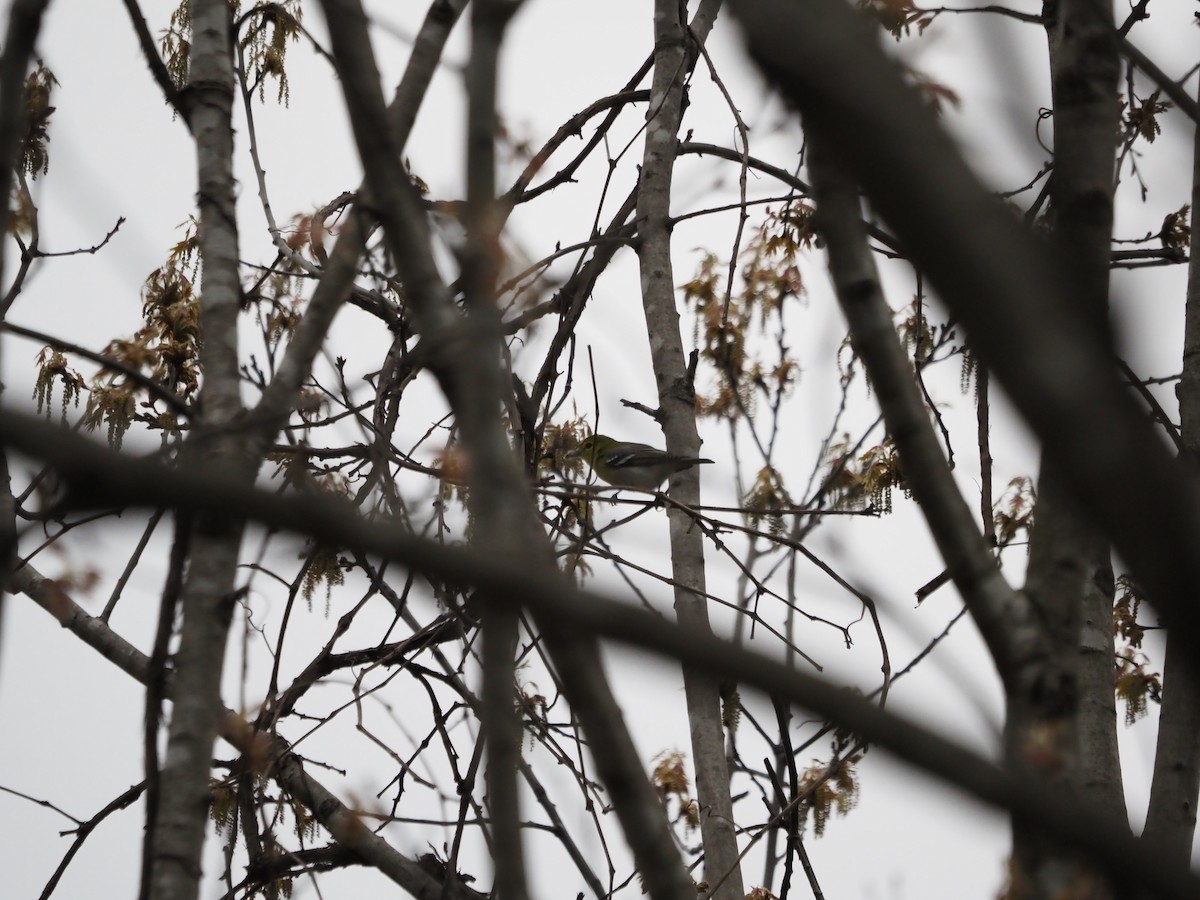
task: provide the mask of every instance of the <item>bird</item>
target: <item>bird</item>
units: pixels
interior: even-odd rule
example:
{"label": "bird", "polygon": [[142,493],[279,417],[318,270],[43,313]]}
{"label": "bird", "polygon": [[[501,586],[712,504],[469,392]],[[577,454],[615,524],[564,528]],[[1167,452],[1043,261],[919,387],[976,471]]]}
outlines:
{"label": "bird", "polygon": [[672,454],[645,444],[620,441],[602,434],[592,434],[583,439],[576,454],[584,459],[599,478],[613,486],[654,492],[672,474],[699,464],[712,464],[710,459]]}

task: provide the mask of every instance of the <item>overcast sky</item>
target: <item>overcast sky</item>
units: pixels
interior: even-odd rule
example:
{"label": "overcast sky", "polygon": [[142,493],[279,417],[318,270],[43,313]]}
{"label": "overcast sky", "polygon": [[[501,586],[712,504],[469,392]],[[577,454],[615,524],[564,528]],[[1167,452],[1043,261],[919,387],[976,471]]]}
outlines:
{"label": "overcast sky", "polygon": [[[57,76],[49,174],[36,182],[44,250],[61,251],[94,245],[124,216],[123,228],[101,254],[52,261],[37,272],[9,318],[95,349],[139,327],[141,283],[163,259],[194,207],[193,152],[184,126],[171,118],[139,55],[122,3],[52,3],[38,52]],[[141,777],[141,690],[20,596],[8,602],[0,667],[0,785],[56,804],[83,820]],[[999,889],[1008,842],[1004,818],[873,751],[864,765],[860,807],[807,846],[827,897],[896,900],[937,897],[989,898]],[[593,100],[620,88],[652,48],[648,2],[612,0],[585,13],[572,0],[530,0],[509,33],[500,102],[509,133],[538,147],[562,122]],[[980,40],[975,17],[946,17],[898,52],[958,90],[963,103],[946,118],[973,163],[998,188],[1016,188],[1039,169],[1036,109],[1049,103],[1043,48],[1031,26],[1006,26]],[[360,180],[337,83],[325,63],[300,44],[290,56],[291,107],[258,106],[258,132],[275,215],[282,221],[356,187]],[[889,626],[893,666],[902,665],[959,611],[958,597],[946,587],[914,613],[913,590],[938,573],[924,527],[912,505],[897,497],[897,510],[864,545],[832,526],[816,534],[812,548],[879,596]],[[1002,713],[999,689],[981,643],[965,619],[948,642],[892,693],[891,706],[993,754]],[[585,332],[603,366],[602,405],[610,427],[639,440],[656,440],[651,422],[619,406],[621,397],[652,402],[648,352],[616,324],[638,312],[636,259],[625,252],[596,289],[608,313]],[[1116,316],[1130,361],[1146,376],[1179,371],[1184,271],[1176,266],[1139,279],[1136,297],[1116,278]],[[459,28],[405,153],[437,199],[462,195],[462,98],[458,69],[466,57],[465,29]],[[845,332],[819,276],[825,263],[818,253],[805,264],[810,291],[793,333],[807,365],[793,429],[808,467],[827,419],[836,350]],[[615,647],[609,661],[646,763],[663,750],[688,747],[675,666]],[[0,858],[7,898],[36,898],[67,846],[69,821],[50,810],[0,792]],[[130,897],[135,893],[143,809],[137,805],[101,825],[72,865],[56,896]],[[797,136],[780,104],[765,93],[743,61],[728,17],[721,18],[709,44],[711,55],[753,132],[753,152],[784,166],[795,165]],[[1191,131],[1177,115],[1142,163],[1151,194],[1143,205],[1134,186],[1121,192],[1119,236],[1156,231],[1164,215],[1186,201]],[[544,202],[516,211],[508,240],[514,253],[538,259],[556,245],[584,238],[599,195],[599,165]],[[83,599],[94,614],[101,607],[145,516],[127,513],[122,523],[88,531],[38,562],[48,574],[93,564],[103,582]],[[157,535],[112,625],[147,650],[165,564],[166,531]],[[1173,75],[1193,64],[1196,33],[1188,24],[1191,11],[1163,4],[1133,35]],[[374,2],[374,43],[387,86],[396,83],[424,4]],[[736,167],[714,160],[687,160],[676,180],[677,211],[736,198]],[[830,635],[814,635],[812,650],[832,676],[869,688],[878,682],[878,653],[862,625],[854,651],[844,651]],[[239,124],[240,222],[243,259],[266,263],[273,256]],[[685,126],[701,141],[732,144],[734,121],[700,66]],[[333,346],[347,349],[353,376],[376,369],[387,339],[357,311],[346,311],[335,325]],[[1014,475],[1035,473],[1036,451],[998,397],[996,492]],[[686,281],[702,247],[728,248],[731,217],[694,219],[676,232],[676,282]],[[1132,818],[1140,819],[1153,750],[1152,717],[1123,737]],[[0,346],[7,403],[26,404],[38,344],[5,335]],[[706,452],[719,460],[704,476],[706,500],[735,503],[726,437],[706,425]],[[654,561],[666,545],[662,515],[620,538],[622,551]],[[847,615],[845,600],[818,572],[801,576],[813,605]],[[446,839],[438,829],[406,829],[394,844],[417,854]],[[945,392],[947,420],[971,434],[972,397]],[[364,876],[351,870],[322,882],[325,898],[354,896]],[[375,782],[353,773],[328,780],[349,800]],[[154,34],[164,29],[173,3],[144,0]],[[642,148],[629,147],[614,197],[627,191]],[[968,492],[979,472],[967,444],[959,476]],[[912,284],[889,273],[894,308],[907,302]],[[1006,575],[1018,585],[1024,561],[1019,549],[1006,558]],[[320,644],[331,624],[319,618],[299,640]],[[324,42],[317,6],[309,4],[305,24]],[[231,671],[225,702],[237,706],[240,673]],[[710,577],[717,586],[731,586],[736,573],[717,567]],[[621,134],[633,141],[639,122],[630,114]],[[219,881],[208,879],[203,896],[221,896]],[[863,391],[860,422],[873,416]],[[511,164],[498,181],[505,186],[518,171]],[[315,896],[309,884],[297,883],[297,896]],[[581,395],[581,411],[590,411],[590,388]],[[266,621],[279,610],[263,597]],[[1036,12],[1041,2],[1012,3]],[[217,841],[208,855],[216,874]]]}

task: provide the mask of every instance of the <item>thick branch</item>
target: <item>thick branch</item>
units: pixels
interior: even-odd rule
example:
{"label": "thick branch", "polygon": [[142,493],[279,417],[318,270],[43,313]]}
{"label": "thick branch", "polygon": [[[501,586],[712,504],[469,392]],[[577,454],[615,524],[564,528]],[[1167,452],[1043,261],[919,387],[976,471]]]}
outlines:
{"label": "thick branch", "polygon": [[[964,748],[882,710],[838,686],[686,626],[669,623],[657,615],[533,573],[523,560],[499,559],[417,538],[407,528],[365,522],[348,503],[326,498],[288,496],[249,487],[219,472],[201,466],[178,472],[155,462],[125,458],[36,418],[0,410],[0,441],[56,464],[69,486],[90,489],[94,503],[120,497],[126,504],[187,509],[196,512],[216,510],[394,560],[460,586],[486,586],[493,601],[526,606],[544,618],[586,634],[609,637],[642,646],[758,688],[835,721],[913,765],[992,804],[1043,822],[1048,833],[1088,854],[1120,878],[1180,900],[1200,895],[1200,879],[1181,866],[1169,864],[1154,844],[1129,838],[1123,825],[1031,775],[1008,774]],[[51,594],[44,605],[87,642],[134,674],[146,657],[113,636],[102,622],[64,605]],[[242,732],[225,716],[221,722],[238,746],[250,747],[253,735]]]}
{"label": "thick branch", "polygon": [[826,240],[830,269],[838,301],[847,320],[855,353],[864,363],[890,435],[900,453],[905,482],[915,496],[949,572],[981,632],[1004,684],[1010,689],[1020,681],[1030,642],[1039,640],[1036,624],[1030,621],[1027,608],[1003,579],[948,466],[912,374],[911,365],[896,335],[891,311],[885,301],[860,215],[857,185],[847,177],[832,155],[827,132],[810,127],[811,170],[818,203],[817,226]]}
{"label": "thick branch", "polygon": [[[1196,641],[1172,629],[1167,638],[1165,667],[1163,673],[1164,688],[1149,805],[1144,835],[1159,845],[1174,860],[1185,862],[1190,859],[1196,825],[1198,796],[1200,792],[1200,685],[1187,675],[1194,662]],[[1191,237],[1184,330],[1183,369],[1177,391],[1180,411],[1180,432],[1188,463],[1194,470],[1200,458],[1200,136],[1199,132],[1194,138]]]}
{"label": "thick branch", "polygon": [[[418,900],[442,900],[446,895],[443,886],[432,879],[416,861],[401,854],[362,823],[360,819],[317,780],[308,775],[286,741],[276,734],[255,730],[249,723],[227,708],[219,706],[219,735],[248,758],[257,761],[285,791],[301,800],[338,843],[378,869]],[[7,589],[26,594],[74,634],[139,682],[148,683],[152,675],[150,659],[122,638],[98,618],[92,617],[74,602],[56,582],[43,576],[28,564],[10,576]],[[450,891],[449,898],[473,900],[473,892],[461,889]]]}
{"label": "thick branch", "polygon": [[[1062,465],[1048,458],[1042,464],[1025,591],[1043,626],[1042,655],[1032,672],[1008,698],[1007,751],[1018,763],[1039,767],[1048,777],[1069,781],[1120,820],[1125,814],[1117,741],[1113,683],[1112,580],[1109,543],[1069,491]],[[1046,5],[1054,116],[1054,167],[1049,184],[1052,239],[1069,268],[1076,289],[1066,298],[1077,304],[1077,317],[1088,325],[1098,345],[1111,343],[1107,318],[1118,107],[1114,104],[1120,67],[1111,5],[1103,0],[1062,0]],[[1061,894],[1064,879],[1092,886],[1096,876],[1046,843],[1038,824],[1016,819],[1013,824],[1015,871],[1037,898]]]}
{"label": "thick branch", "polygon": [[[474,0],[472,11],[472,48],[466,79],[468,97],[466,226],[468,241],[463,251],[464,283],[469,316],[460,326],[467,329],[468,354],[458,362],[459,376],[472,382],[473,389],[459,392],[455,416],[471,459],[470,505],[476,521],[475,543],[487,552],[531,556],[531,564],[553,572],[546,539],[535,527],[535,510],[500,419],[505,387],[499,364],[502,330],[494,297],[502,253],[500,241],[502,214],[495,187],[497,118],[496,97],[501,45],[504,31],[521,0]],[[492,821],[492,842],[495,871],[494,895],[500,900],[524,900],[528,896],[521,825],[517,770],[521,754],[522,735],[514,695],[518,619],[512,609],[496,606],[488,609],[483,619],[483,707],[481,715],[487,747],[486,785]]]}
{"label": "thick branch", "polygon": [[[147,848],[151,855],[149,897],[153,900],[189,900],[197,895],[201,871],[200,861],[208,822],[210,764],[221,713],[220,686],[228,631],[234,605],[234,587],[243,528],[239,520],[221,514],[203,516],[196,522],[181,599],[180,643],[173,659],[178,700],[171,717],[156,810],[148,810]],[[197,196],[199,211],[199,254],[201,265],[200,324],[203,342],[200,354],[202,419],[189,438],[185,452],[190,459],[207,459],[247,480],[253,471],[240,440],[231,428],[242,413],[237,336],[241,298],[233,157],[232,107],[234,94],[230,8],[224,0],[193,0],[187,95],[197,159]]]}
{"label": "thick branch", "polygon": [[[544,535],[531,533],[531,500],[520,486],[520,473],[499,429],[498,410],[487,405],[497,396],[491,386],[499,342],[489,345],[474,341],[499,337],[499,321],[483,311],[478,285],[472,286],[471,313],[465,326],[433,262],[424,211],[414,189],[398,165],[399,157],[388,135],[375,127],[382,109],[377,68],[369,49],[365,17],[357,0],[323,0],[334,53],[341,67],[342,85],[360,157],[385,238],[400,271],[424,345],[429,346],[429,366],[459,419],[465,444],[472,457],[472,494],[478,485],[492,495],[486,505],[509,504],[510,512],[497,514],[496,523],[512,521],[517,527],[507,530],[522,552],[504,554],[504,558],[521,559],[526,569],[565,589],[568,583],[550,566]],[[552,660],[559,669],[587,667],[587,677],[579,683],[564,679],[567,694],[590,739],[600,740],[601,732],[627,749],[599,762],[605,781],[642,785],[634,794],[622,793],[618,813],[652,898],[684,898],[692,890],[671,840],[665,817],[637,759],[633,744],[599,663],[598,653],[580,655],[568,640],[548,641]],[[648,819],[656,823],[649,840],[625,823]],[[475,210],[471,215],[485,217],[469,224],[476,235],[487,234],[486,212]],[[469,271],[466,281],[471,286],[480,275]],[[608,702],[590,702],[596,693]],[[484,236],[481,246],[485,249],[492,243]]]}
{"label": "thick branch", "polygon": [[183,102],[181,95],[157,50],[154,40],[143,14],[136,0],[123,0],[145,61],[166,102],[190,125],[190,106]]}
{"label": "thick branch", "polygon": [[811,0],[802,5],[770,0],[731,0],[747,31],[752,52],[767,73],[812,122],[829,129],[839,153],[914,260],[968,330],[981,359],[998,376],[1052,458],[1067,471],[1071,492],[1107,533],[1171,625],[1195,640],[1200,639],[1200,610],[1193,600],[1200,578],[1200,488],[1160,442],[1116,376],[1110,349],[1101,345],[1065,299],[1077,290],[1011,213],[994,200],[966,166],[928,108],[905,85],[896,64],[886,59],[865,24],[840,0]]}
{"label": "thick branch", "polygon": [[[658,409],[668,452],[683,456],[700,456],[695,410],[695,394],[681,336],[671,255],[671,188],[683,108],[684,83],[695,62],[696,49],[689,46],[684,7],[675,0],[656,0],[654,7],[654,66],[637,203],[641,288],[654,374],[658,390]],[[716,900],[738,900],[745,895],[736,837],[718,685],[704,669],[685,668],[683,674],[705,859],[705,874]],[[675,611],[679,621],[704,633],[710,628],[706,600],[703,534],[680,508],[668,508]],[[690,507],[700,504],[698,469],[689,469],[671,478],[671,497]]]}
{"label": "thick branch", "polygon": [[[356,205],[346,217],[346,224],[329,255],[317,287],[271,383],[263,394],[253,414],[266,441],[273,440],[294,407],[296,396],[313,363],[336,314],[352,287],[371,227],[368,216]],[[416,38],[405,71],[384,119],[399,153],[405,145],[452,30],[466,5],[466,0],[433,0]]]}

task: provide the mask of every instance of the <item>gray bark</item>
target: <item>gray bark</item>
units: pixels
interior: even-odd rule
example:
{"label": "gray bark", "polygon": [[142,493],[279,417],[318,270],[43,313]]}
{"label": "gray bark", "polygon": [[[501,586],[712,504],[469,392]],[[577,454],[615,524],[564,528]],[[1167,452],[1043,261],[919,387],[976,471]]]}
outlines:
{"label": "gray bark", "polygon": [[1095,554],[1090,560],[1082,600],[1076,677],[1079,701],[1077,743],[1079,755],[1075,781],[1080,790],[1120,818],[1127,817],[1123,780],[1121,772],[1118,742],[1119,723],[1113,682],[1115,653],[1113,627],[1114,579],[1110,549],[1107,541],[1101,538],[1091,543]]}
{"label": "gray bark", "polygon": [[[500,362],[502,335],[495,299],[496,281],[502,255],[499,238],[502,223],[495,188],[496,95],[501,43],[507,22],[519,5],[519,0],[474,0],[472,11],[472,45],[466,80],[468,93],[466,222],[468,241],[462,255],[468,317],[459,325],[466,330],[467,356],[454,362],[464,379],[475,389],[460,391],[455,417],[471,460],[469,503],[474,520],[473,541],[483,550],[501,556],[531,556],[531,563],[553,572],[546,540],[535,524],[536,511],[499,417],[505,394]],[[483,614],[483,651],[482,720],[487,750],[486,778],[495,876],[493,895],[498,900],[524,900],[527,893],[517,776],[523,733],[516,709],[514,661],[518,636],[518,617],[513,609],[493,605]]]}
{"label": "gray bark", "polygon": [[[1163,679],[1164,685],[1152,784],[1144,836],[1160,845],[1174,859],[1185,862],[1190,859],[1196,825],[1198,794],[1200,790],[1200,681],[1195,676],[1195,640],[1173,628],[1168,631]],[[1176,392],[1180,403],[1181,437],[1193,470],[1200,459],[1200,134],[1196,134],[1194,150],[1190,224],[1191,230],[1184,336],[1182,376]]]}
{"label": "gray bark", "polygon": [[[375,126],[383,114],[377,66],[369,50],[362,7],[356,0],[322,0],[358,150],[385,238],[401,273],[423,343],[430,347],[428,364],[459,418],[464,440],[473,455],[472,493],[477,485],[487,494],[478,509],[494,509],[499,528],[505,515],[516,514],[514,534],[522,552],[489,555],[494,560],[520,560],[524,573],[543,577],[565,592],[569,585],[548,562],[543,535],[532,533],[521,518],[531,508],[528,492],[522,488],[518,500],[516,463],[499,427],[498,410],[480,401],[491,393],[477,389],[476,377],[491,385],[496,373],[479,370],[479,366],[495,367],[499,345],[472,344],[478,335],[496,337],[499,333],[483,305],[472,301],[470,329],[464,328],[433,262],[425,217],[390,137]],[[593,750],[599,773],[612,792],[614,804],[649,893],[656,900],[685,900],[695,892],[675,848],[662,807],[644,771],[601,666],[595,640],[549,628],[541,621],[551,659]],[[488,243],[486,222],[476,221],[477,233]],[[511,512],[501,510],[508,498],[514,502]],[[471,215],[488,215],[485,208]]]}
{"label": "gray bark", "polygon": [[[689,70],[687,26],[678,0],[656,0],[654,18],[655,58],[637,206],[642,297],[667,451],[684,456],[700,456],[695,416],[695,397],[682,344],[671,260],[670,209],[671,185],[681,119],[684,79]],[[705,877],[716,900],[739,900],[745,895],[737,845],[717,681],[704,671],[685,667],[683,675],[705,859]],[[674,507],[668,509],[676,615],[681,623],[707,632],[709,623],[706,600],[703,535],[686,512]],[[696,468],[673,476],[670,491],[673,499],[689,506],[699,505],[699,478]]]}
{"label": "gray bark", "polygon": [[[1053,236],[1080,289],[1073,295],[1081,306],[1080,314],[1104,345],[1108,343],[1108,279],[1113,211],[1113,188],[1118,110],[1115,103],[1119,66],[1111,5],[1091,0],[1066,0],[1048,6],[1052,74],[1055,164],[1050,187]],[[1112,683],[1114,649],[1111,624],[1113,581],[1107,541],[1088,521],[1083,510],[1063,495],[1066,486],[1052,466],[1043,471],[1042,493],[1050,489],[1050,502],[1038,510],[1031,551],[1030,590],[1053,608],[1043,608],[1048,620],[1060,621],[1064,630],[1051,632],[1059,652],[1076,656],[1074,673],[1075,709],[1072,780],[1119,816],[1125,811],[1117,751],[1115,710]]]}
{"label": "gray bark", "polygon": [[[524,607],[552,626],[595,638],[608,638],[647,648],[752,687],[836,722],[922,771],[1015,814],[1042,821],[1063,842],[1099,861],[1109,871],[1168,897],[1189,900],[1200,895],[1200,879],[1184,867],[1170,865],[1151,843],[1130,839],[1126,827],[1052,784],[1008,771],[949,740],[886,711],[839,686],[716,637],[665,620],[659,615],[576,587],[534,570],[523,560],[503,559],[413,536],[407,528],[365,521],[352,504],[328,498],[287,496],[237,483],[210,468],[181,471],[144,459],[134,460],[106,451],[43,420],[0,410],[0,423],[11,446],[49,462],[70,476],[70,495],[99,505],[121,500],[131,506],[170,507],[197,512],[221,509],[281,530],[295,530],[325,542],[346,544],[452,582],[486,587],[494,602]],[[34,578],[27,565],[9,578],[12,589],[28,593],[66,628],[128,672],[145,657],[114,637],[107,625],[67,601],[57,583]],[[664,865],[645,869],[650,896],[694,897],[694,891],[674,853],[673,868],[683,876],[682,888],[672,894],[652,890],[671,878],[672,855],[666,852],[650,860]],[[673,852],[670,835],[657,803],[637,806]],[[625,768],[627,786],[654,793],[635,762]],[[584,723],[590,746],[608,748],[610,737]],[[614,803],[635,853],[639,849],[614,790]],[[607,683],[591,679],[587,666],[579,669],[594,691],[607,693]],[[611,735],[623,742],[628,737],[622,728]],[[611,758],[597,750],[597,763]],[[577,698],[567,691],[574,709]]]}
{"label": "gray bark", "polygon": [[[1009,694],[1006,745],[1010,760],[1074,784],[1119,818],[1126,816],[1118,753],[1113,685],[1112,579],[1107,540],[1071,495],[1063,468],[1043,459],[1025,592],[1045,628],[1044,669],[1017,694]],[[1078,289],[1069,296],[1078,304],[1078,314],[1103,346],[1111,343],[1107,331],[1108,286],[1118,108],[1116,102],[1119,62],[1111,5],[1101,0],[1063,0],[1045,4],[1050,52],[1054,117],[1054,166],[1050,183],[1052,236]],[[1074,860],[1064,857],[1033,822],[1013,820],[1014,895],[1050,898],[1091,879]]]}
{"label": "gray bark", "polygon": [[[179,646],[174,659],[175,701],[169,727],[166,753],[160,777],[159,808],[152,813],[150,895],[153,900],[189,900],[197,895],[210,794],[209,771],[221,713],[220,687],[228,630],[235,601],[235,581],[243,524],[237,517],[209,514],[197,518],[181,597],[182,617]],[[248,480],[253,471],[232,428],[242,411],[239,390],[237,319],[241,302],[231,119],[235,80],[232,58],[231,11],[225,0],[193,0],[188,95],[192,111],[189,121],[196,146],[202,277],[200,308],[203,418],[183,449],[186,459],[207,461]]]}
{"label": "gray bark", "polygon": [[890,435],[899,450],[905,479],[924,516],[948,570],[982,634],[1004,685],[1018,684],[1024,678],[1031,649],[1040,643],[1040,625],[1030,617],[1028,606],[1003,579],[967,503],[957,488],[930,421],[909,362],[895,332],[891,311],[885,301],[861,216],[857,185],[837,163],[827,132],[809,127],[810,170],[818,206],[816,225],[826,241],[831,275],[839,303],[848,322],[853,347],[866,368]]}
{"label": "gray bark", "polygon": [[1193,600],[1200,579],[1200,488],[1165,448],[1117,376],[1110,351],[1080,317],[1078,306],[1063,300],[1079,291],[1057,261],[971,173],[929,109],[905,86],[897,65],[881,52],[876,38],[841,0],[811,0],[802,4],[771,0],[729,0],[747,35],[751,53],[767,75],[812,123],[820,123],[834,136],[838,153],[903,246],[969,334],[980,359],[1000,381],[1044,445],[1046,453],[1066,471],[1072,495],[1097,522],[1138,576],[1148,596],[1169,622],[1195,638],[1200,634],[1200,610]]}

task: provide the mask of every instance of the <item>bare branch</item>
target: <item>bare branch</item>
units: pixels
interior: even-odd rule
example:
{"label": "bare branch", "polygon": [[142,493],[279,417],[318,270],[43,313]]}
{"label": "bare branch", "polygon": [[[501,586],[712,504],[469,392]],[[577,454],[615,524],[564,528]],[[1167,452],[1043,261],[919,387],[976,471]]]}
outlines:
{"label": "bare branch", "polygon": [[1196,124],[1200,126],[1200,103],[1186,93],[1180,83],[1170,78],[1145,54],[1131,43],[1127,37],[1122,34],[1119,38],[1121,51],[1135,66],[1143,71],[1172,101],[1176,106]]}
{"label": "bare branch", "polygon": [[[289,793],[300,799],[337,842],[375,867],[418,900],[440,900],[447,896],[443,888],[415,861],[398,852],[363,824],[359,818],[319,782],[307,773],[288,743],[277,735],[257,730],[231,710],[218,705],[221,737],[260,766]],[[138,681],[147,682],[151,673],[150,660],[98,619],[90,616],[70,598],[56,582],[43,576],[30,566],[25,566],[9,577],[8,588],[26,594],[77,636]],[[454,900],[477,900],[472,893],[458,888],[447,895]]]}
{"label": "bare branch", "polygon": [[814,0],[801,6],[767,0],[738,0],[733,5],[749,34],[752,52],[770,76],[811,119],[837,136],[837,149],[913,258],[968,328],[982,360],[997,374],[1052,456],[1066,468],[1075,496],[1098,520],[1172,626],[1200,636],[1200,613],[1192,599],[1200,574],[1200,490],[1151,433],[1144,417],[1119,385],[1110,350],[1099,345],[1063,301],[1074,289],[1031,236],[991,197],[958,156],[929,109],[905,87],[900,74],[851,10],[835,0]]}
{"label": "bare branch", "polygon": [[[837,722],[913,765],[961,787],[989,803],[1042,822],[1055,837],[1092,855],[1112,874],[1167,897],[1189,900],[1200,892],[1200,879],[1181,866],[1168,864],[1153,844],[1129,838],[1122,825],[1027,773],[1007,773],[962,747],[908,722],[839,687],[731,643],[664,620],[661,616],[534,574],[522,560],[498,559],[414,537],[405,529],[364,522],[348,504],[330,499],[292,496],[251,488],[223,474],[200,467],[178,472],[154,462],[128,459],[37,419],[0,410],[0,441],[53,462],[76,490],[72,496],[97,500],[101,491],[134,504],[221,511],[394,559],[459,584],[487,585],[494,601],[526,606],[545,618],[583,634],[601,635],[645,647],[779,696]],[[31,595],[63,624],[129,674],[142,680],[147,670],[147,658],[69,600],[59,586],[25,567],[10,577],[10,588]],[[339,802],[304,773],[294,755],[276,776],[291,785],[313,784],[298,793],[315,812],[337,811],[325,824],[339,841],[365,840],[371,846],[369,860],[395,879],[412,876],[382,840],[354,823]],[[222,717],[222,735],[245,753],[259,753],[265,736],[228,711]]]}
{"label": "bare branch", "polygon": [[165,100],[191,129],[190,113],[191,109],[190,104],[184,102],[184,98],[178,89],[161,58],[145,18],[138,5],[137,0],[123,0],[139,43],[145,61]]}
{"label": "bare branch", "polygon": [[0,327],[4,331],[46,344],[95,362],[104,369],[121,373],[144,388],[153,395],[166,403],[177,413],[183,416],[190,416],[193,412],[193,408],[173,392],[140,371],[124,363],[78,345],[39,331],[21,326],[5,320]]}

